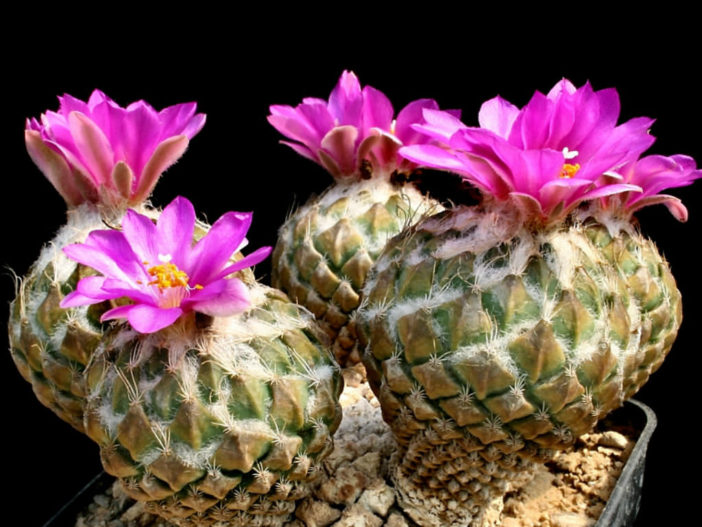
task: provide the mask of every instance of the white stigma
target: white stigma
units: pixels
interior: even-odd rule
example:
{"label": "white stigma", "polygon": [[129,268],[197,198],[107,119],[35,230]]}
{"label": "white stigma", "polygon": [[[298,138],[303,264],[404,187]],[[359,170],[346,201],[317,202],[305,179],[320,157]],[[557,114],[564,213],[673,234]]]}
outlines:
{"label": "white stigma", "polygon": [[169,263],[172,259],[172,255],[168,254],[164,255],[162,254],[158,254],[158,260],[162,263]]}
{"label": "white stigma", "polygon": [[571,151],[566,147],[565,147],[562,152],[563,155],[566,160],[569,160],[574,158],[578,156],[580,152],[576,151]]}

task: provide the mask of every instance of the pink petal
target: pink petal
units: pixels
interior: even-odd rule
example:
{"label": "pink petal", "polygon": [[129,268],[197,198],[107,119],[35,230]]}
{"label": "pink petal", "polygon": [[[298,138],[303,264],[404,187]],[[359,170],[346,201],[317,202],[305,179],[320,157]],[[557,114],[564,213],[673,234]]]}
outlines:
{"label": "pink petal", "polygon": [[233,264],[225,268],[212,278],[215,280],[219,280],[239,270],[253,266],[267,258],[272,251],[272,247],[261,247]]}
{"label": "pink petal", "polygon": [[423,109],[439,110],[438,103],[432,99],[420,99],[411,102],[399,111],[396,119],[395,130],[395,134],[398,138],[405,146],[426,141],[422,134],[412,128],[412,124],[420,124],[424,122]]}
{"label": "pink petal", "polygon": [[558,98],[562,94],[572,94],[577,91],[575,86],[567,79],[563,78],[554,85],[547,95],[548,98],[552,100]]}
{"label": "pink petal", "polygon": [[369,162],[374,170],[378,169],[391,170],[395,167],[397,160],[397,152],[402,145],[398,138],[393,135],[375,127],[371,132],[360,144],[358,148],[356,158],[359,160],[365,160]]}
{"label": "pink petal", "polygon": [[102,299],[98,299],[91,297],[86,296],[82,294],[77,291],[73,291],[64,297],[61,301],[59,305],[63,309],[87,305],[95,304],[103,301]]}
{"label": "pink petal", "polygon": [[211,282],[213,277],[217,275],[243,241],[251,223],[252,213],[228,212],[218,219],[203,238],[197,242],[191,253],[185,270],[189,276],[191,284],[205,285]]}
{"label": "pink petal", "polygon": [[414,125],[412,128],[425,134],[439,141],[446,142],[458,131],[468,127],[451,113],[446,111],[436,110],[426,108],[422,113],[426,123],[421,125]]}
{"label": "pink petal", "polygon": [[134,181],[134,174],[127,164],[120,160],[114,167],[111,174],[112,186],[117,189],[121,197],[125,200],[129,199]]}
{"label": "pink petal", "polygon": [[423,166],[444,170],[462,172],[465,168],[464,164],[459,161],[455,156],[446,150],[437,146],[436,145],[413,145],[401,148],[398,153],[402,157]]}
{"label": "pink petal", "polygon": [[688,219],[688,211],[679,198],[671,195],[658,194],[653,196],[646,197],[636,201],[633,205],[627,204],[627,207],[632,213],[646,206],[657,204],[664,204],[672,215],[680,222],[686,222]]}
{"label": "pink petal", "polygon": [[302,143],[312,149],[317,147],[321,141],[321,138],[326,131],[318,130],[310,123],[302,111],[301,106],[296,109],[289,106],[275,105],[269,107],[271,113],[267,118],[268,122],[281,133],[289,138]]}
{"label": "pink petal", "polygon": [[32,130],[25,130],[25,142],[27,150],[32,160],[44,174],[65,201],[70,206],[76,206],[83,202],[85,198],[77,185],[74,177],[65,159],[59,154],[47,146],[41,138],[39,132]]}
{"label": "pink petal", "polygon": [[246,310],[250,304],[250,297],[248,289],[238,278],[233,278],[214,281],[204,288],[191,294],[190,298],[184,301],[184,305],[189,309],[212,316],[229,316]]}
{"label": "pink petal", "polygon": [[318,104],[306,104],[298,105],[296,109],[297,114],[305,119],[306,126],[314,132],[313,138],[310,142],[305,144],[310,147],[318,146],[326,133],[336,125],[333,117],[327,108],[326,104]]}
{"label": "pink petal", "polygon": [[103,322],[107,320],[118,319],[123,318],[127,318],[129,312],[136,306],[133,304],[128,304],[130,305],[119,306],[111,309],[107,311],[101,316],[100,321]]}
{"label": "pink petal", "polygon": [[122,232],[131,249],[142,264],[146,266],[159,264],[159,256],[160,250],[157,229],[151,219],[130,209],[126,213],[122,221]]}
{"label": "pink petal", "polygon": [[590,200],[622,193],[631,192],[641,192],[641,187],[629,184],[613,184],[597,188],[596,188],[585,193],[580,197],[579,201],[586,200]]}
{"label": "pink petal", "polygon": [[314,152],[313,152],[307,147],[303,145],[286,141],[280,141],[280,143],[285,145],[291,148],[300,155],[318,163],[319,161]]}
{"label": "pink petal", "polygon": [[178,135],[184,135],[190,140],[199,132],[204,125],[206,118],[205,114],[195,114],[198,103],[192,102],[174,105],[166,108],[157,113],[161,125],[160,139],[171,136]]}
{"label": "pink petal", "polygon": [[[526,193],[538,199],[540,191],[544,185],[558,177],[563,165],[563,158],[560,152],[544,149],[523,151],[517,154],[513,149],[505,148],[500,151],[501,157],[512,170],[513,175],[512,182],[516,191]],[[579,183],[575,180],[555,180],[565,186],[575,185]],[[544,209],[548,211],[549,205],[540,200]],[[513,159],[505,158],[508,153],[514,154]]]}
{"label": "pink petal", "polygon": [[153,291],[157,288],[149,286],[147,282],[140,284],[132,284],[116,279],[106,278],[103,283],[102,290],[111,295],[109,298],[118,298],[125,297],[137,302],[153,304],[158,301],[158,294]]}
{"label": "pink petal", "polygon": [[76,112],[71,112],[68,117],[69,128],[82,160],[88,169],[100,185],[111,186],[110,176],[113,165],[113,152],[109,140],[93,121],[83,114]]}
{"label": "pink petal", "polygon": [[185,265],[192,245],[196,215],[192,203],[184,197],[178,196],[164,209],[159,218],[156,227],[156,235],[159,253],[172,256],[174,262],[178,265]]}
{"label": "pink petal", "polygon": [[350,174],[356,172],[355,144],[358,137],[358,129],[352,126],[337,126],[327,133],[322,140],[321,147],[334,159],[340,170],[344,174]]}
{"label": "pink petal", "polygon": [[535,197],[528,194],[516,192],[510,192],[509,195],[515,205],[524,213],[524,217],[541,217],[545,215],[545,213],[540,202]]}
{"label": "pink petal", "polygon": [[380,91],[367,85],[363,90],[362,125],[361,136],[367,136],[372,128],[379,128],[389,133],[392,124],[394,111],[390,100]]}
{"label": "pink petal", "polygon": [[132,327],[137,331],[141,333],[152,333],[164,328],[174,323],[183,313],[182,308],[173,308],[163,309],[153,306],[145,304],[136,304],[134,305],[122,306],[110,310],[102,315],[101,321],[119,318],[126,318]]}
{"label": "pink petal", "polygon": [[139,179],[131,203],[138,203],[145,200],[151,193],[156,183],[163,172],[180,158],[187,148],[189,142],[186,136],[180,134],[179,136],[171,137],[163,141],[156,147],[143,170]]}
{"label": "pink petal", "polygon": [[359,128],[361,127],[363,99],[359,81],[353,72],[344,71],[329,98],[329,110],[338,125],[350,125]]}
{"label": "pink petal", "polygon": [[63,249],[64,253],[72,259],[97,270],[109,278],[116,278],[131,283],[137,280],[148,281],[148,277],[140,261],[133,251],[122,232],[114,231],[99,230],[90,232],[84,244],[72,244]]}
{"label": "pink petal", "polygon": [[162,141],[161,132],[161,125],[157,112],[149,105],[143,101],[138,101],[127,106],[126,117],[123,121],[124,133],[122,137],[127,162],[137,174],[141,173],[158,145]]}
{"label": "pink petal", "polygon": [[58,97],[60,105],[59,112],[66,117],[72,112],[76,111],[88,115],[91,113],[90,105],[68,94]]}
{"label": "pink petal", "polygon": [[67,295],[60,303],[61,308],[75,307],[85,305],[91,305],[108,299],[117,298],[102,289],[103,285],[106,279],[100,276],[89,276],[81,279],[78,283],[75,290]]}
{"label": "pink petal", "polygon": [[321,149],[316,152],[320,164],[331,174],[334,179],[339,180],[353,178],[356,172],[343,172],[334,157]]}
{"label": "pink petal", "polygon": [[549,132],[549,125],[553,108],[552,102],[546,96],[539,92],[536,92],[514,121],[508,139],[509,143],[522,149],[538,149],[545,145]]}
{"label": "pink petal", "polygon": [[519,113],[519,109],[515,106],[501,97],[498,96],[483,103],[479,112],[478,119],[480,126],[493,132],[505,139],[509,137],[509,133],[516,118]]}

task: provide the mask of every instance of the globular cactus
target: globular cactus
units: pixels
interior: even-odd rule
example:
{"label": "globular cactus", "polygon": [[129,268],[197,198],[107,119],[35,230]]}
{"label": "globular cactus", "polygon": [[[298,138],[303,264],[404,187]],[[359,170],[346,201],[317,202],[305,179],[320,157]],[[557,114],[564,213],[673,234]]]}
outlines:
{"label": "globular cactus", "polygon": [[335,357],[343,365],[351,365],[359,362],[355,324],[355,311],[360,302],[360,293],[368,272],[387,240],[428,213],[441,210],[439,203],[421,194],[412,184],[406,183],[407,176],[416,168],[415,164],[398,158],[397,151],[403,145],[413,144],[422,137],[412,126],[423,121],[422,109],[438,109],[437,103],[429,99],[416,100],[404,107],[394,119],[393,106],[384,94],[368,85],[362,89],[354,73],[344,72],[328,101],[308,98],[295,108],[277,105],[271,107],[270,123],[293,142],[283,142],[302,155],[324,166],[335,179],[335,185],[294,212],[280,229],[273,259],[272,283],[315,314],[321,326],[332,340]]}
{"label": "globular cactus", "polygon": [[38,399],[76,429],[83,431],[83,410],[85,402],[84,370],[105,329],[100,320],[102,314],[115,305],[108,301],[89,307],[62,309],[60,304],[64,297],[75,289],[77,281],[93,272],[63,255],[62,248],[70,244],[83,242],[90,231],[118,223],[128,206],[154,217],[158,214],[144,204],[162,172],[182,155],[191,139],[204,125],[205,115],[196,113],[196,103],[174,105],[158,112],[142,100],[122,108],[97,89],[86,103],[66,94],[61,98],[58,112],[49,111],[39,119],[27,119],[25,142],[30,156],[64,199],[68,207],[68,222],[46,246],[25,277],[19,280],[17,297],[11,305],[8,331],[12,358],[23,377],[31,384]]}
{"label": "globular cactus", "polygon": [[423,145],[405,148],[400,153],[417,162],[457,172],[480,189],[484,201],[476,207],[460,206],[421,222],[390,241],[368,278],[358,319],[367,348],[364,360],[371,383],[400,447],[393,474],[400,503],[420,526],[499,525],[503,496],[527,482],[534,464],[549,459],[553,450],[566,448],[640,388],[670,350],[681,322],[681,297],[665,260],[632,223],[631,212],[646,204],[664,201],[680,220],[687,214],[678,199],[657,194],[664,188],[689,184],[702,174],[686,156],[637,158],[654,140],[646,133],[651,120],[640,118],[615,127],[619,100],[613,90],[593,92],[589,85],[577,89],[564,80],[547,95],[538,93],[522,111],[498,97],[482,105],[479,128],[470,128],[446,115],[445,128],[425,129],[432,139],[445,141],[445,146]]}
{"label": "globular cactus", "polygon": [[195,320],[146,336],[124,329],[109,333],[87,373],[89,395],[86,414],[86,433],[99,444],[104,470],[119,478],[128,495],[147,504],[147,510],[164,517],[178,525],[209,525],[215,520],[232,525],[280,525],[294,513],[295,501],[305,497],[322,459],[331,451],[332,435],[342,418],[338,400],[342,385],[339,371],[327,349],[319,342],[314,319],[274,289],[251,284],[252,303],[245,313],[232,317],[215,317],[199,327]]}
{"label": "globular cactus", "polygon": [[231,257],[243,243],[252,215],[232,212],[221,217],[196,244],[191,244],[196,218],[191,203],[180,197],[163,210],[156,224],[144,216],[128,210],[120,231],[94,231],[85,242],[64,249],[70,257],[97,269],[102,275],[84,279],[62,305],[97,303],[107,298],[126,297],[130,301],[107,312],[105,318],[126,318],[130,326],[117,325],[105,335],[85,373],[88,397],[84,420],[86,433],[99,444],[104,470],[119,478],[130,497],[147,502],[147,509],[181,526],[205,526],[220,521],[232,525],[282,525],[294,510],[295,501],[305,496],[321,459],[331,450],[333,433],[342,418],[338,399],[343,383],[338,369],[311,315],[276,290],[257,284],[246,268],[268,256],[271,248],[262,248],[246,256]]}

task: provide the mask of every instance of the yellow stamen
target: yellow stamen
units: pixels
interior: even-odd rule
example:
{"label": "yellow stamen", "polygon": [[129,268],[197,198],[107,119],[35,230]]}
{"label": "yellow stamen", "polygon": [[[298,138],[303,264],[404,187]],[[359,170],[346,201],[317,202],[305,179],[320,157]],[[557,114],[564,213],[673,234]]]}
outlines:
{"label": "yellow stamen", "polygon": [[147,285],[156,285],[162,290],[167,288],[178,287],[187,287],[189,278],[187,274],[178,268],[175,264],[169,263],[165,263],[153,266],[148,269],[149,275],[153,276],[154,280],[150,281]]}
{"label": "yellow stamen", "polygon": [[573,177],[578,172],[580,168],[580,164],[571,164],[567,163],[563,165],[563,166],[559,177],[568,179]]}

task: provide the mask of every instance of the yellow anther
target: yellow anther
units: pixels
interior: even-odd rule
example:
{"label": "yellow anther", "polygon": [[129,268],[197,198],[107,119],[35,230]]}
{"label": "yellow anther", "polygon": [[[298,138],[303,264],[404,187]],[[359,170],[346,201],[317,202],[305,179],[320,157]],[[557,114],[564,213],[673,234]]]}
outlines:
{"label": "yellow anther", "polygon": [[580,168],[580,164],[571,164],[567,163],[562,166],[561,172],[559,176],[561,178],[571,178],[578,172]]}
{"label": "yellow anther", "polygon": [[162,289],[174,287],[187,287],[189,278],[187,274],[178,268],[175,264],[169,263],[163,263],[149,268],[148,273],[155,278],[147,284],[151,285],[155,285]]}

